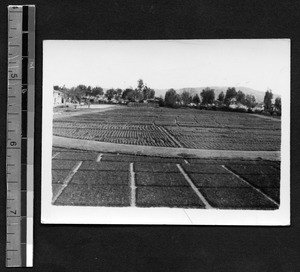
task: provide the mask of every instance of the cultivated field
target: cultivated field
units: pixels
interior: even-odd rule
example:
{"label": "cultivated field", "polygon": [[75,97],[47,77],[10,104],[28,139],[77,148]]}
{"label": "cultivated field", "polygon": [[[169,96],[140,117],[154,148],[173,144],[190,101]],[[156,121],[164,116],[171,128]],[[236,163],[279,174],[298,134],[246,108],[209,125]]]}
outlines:
{"label": "cultivated field", "polygon": [[254,115],[242,113],[197,110],[195,109],[177,109],[159,108],[155,109],[147,108],[132,108],[122,107],[117,109],[113,110],[54,119],[53,126],[53,134],[58,136],[121,144],[126,144],[150,146],[173,147],[179,147],[197,149],[226,150],[263,151],[279,151],[281,138],[281,121],[269,118],[259,118]]}
{"label": "cultivated field", "polygon": [[[182,152],[179,157],[160,158],[155,153],[151,156],[116,154],[100,151],[96,152],[54,147],[52,163],[53,205],[96,206],[135,207],[162,207],[236,209],[278,209],[280,201],[280,162],[259,159],[254,160],[240,158],[232,159],[209,158],[203,159],[193,157]],[[212,111],[202,111],[193,109],[141,108],[118,107],[107,111],[68,114],[53,118],[53,134],[61,137],[118,144],[121,151],[126,147],[121,144],[140,146],[156,146],[163,150],[181,148],[215,150],[228,150],[248,151],[280,151],[281,121],[269,118],[260,118],[250,114]]]}
{"label": "cultivated field", "polygon": [[53,163],[52,167],[53,185],[53,205],[128,207],[164,207],[232,209],[277,209],[279,205],[280,162],[259,160],[209,159],[177,158],[164,158],[100,153],[58,148],[53,148]]}

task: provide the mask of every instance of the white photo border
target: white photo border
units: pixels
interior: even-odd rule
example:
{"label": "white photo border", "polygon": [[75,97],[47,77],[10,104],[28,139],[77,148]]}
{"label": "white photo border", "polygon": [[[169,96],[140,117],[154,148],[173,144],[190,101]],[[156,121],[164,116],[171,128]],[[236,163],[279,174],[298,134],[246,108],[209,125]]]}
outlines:
{"label": "white photo border", "polygon": [[[281,143],[281,168],[280,191],[280,206],[278,210],[235,210],[213,209],[208,210],[202,209],[162,208],[143,208],[125,207],[121,208],[109,207],[56,206],[51,204],[52,194],[51,160],[52,158],[52,118],[53,114],[52,101],[52,93],[46,83],[48,74],[47,63],[43,60],[43,70],[42,133],[42,165],[41,172],[42,182],[41,186],[42,190],[41,197],[41,223],[46,224],[144,224],[175,225],[218,225],[273,226],[286,226],[290,225],[290,91],[284,96],[282,96]],[[43,56],[47,55],[47,50],[51,43],[58,41],[43,41]],[[274,41],[279,40],[286,40],[290,43],[290,39],[274,39]]]}

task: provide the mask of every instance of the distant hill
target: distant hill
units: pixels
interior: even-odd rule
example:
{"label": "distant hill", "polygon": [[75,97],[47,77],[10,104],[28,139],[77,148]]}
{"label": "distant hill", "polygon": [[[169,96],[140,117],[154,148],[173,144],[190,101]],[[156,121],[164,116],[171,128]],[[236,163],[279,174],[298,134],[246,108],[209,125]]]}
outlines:
{"label": "distant hill", "polygon": [[[246,87],[235,87],[237,91],[241,90],[243,92],[247,95],[247,94],[255,96],[256,102],[260,103],[263,102],[264,97],[265,93],[264,91],[260,91],[256,90]],[[192,95],[196,94],[200,95],[203,89],[207,88],[205,87],[195,87],[191,88],[187,88],[175,89],[180,95],[183,91],[189,91]],[[208,87],[215,90],[215,98],[217,99],[220,93],[223,91],[225,96],[227,88],[229,87],[221,86],[210,86]],[[162,96],[164,97],[167,90],[168,89],[155,89],[155,96],[160,97],[158,96]],[[280,95],[274,94],[274,98],[275,98]]]}

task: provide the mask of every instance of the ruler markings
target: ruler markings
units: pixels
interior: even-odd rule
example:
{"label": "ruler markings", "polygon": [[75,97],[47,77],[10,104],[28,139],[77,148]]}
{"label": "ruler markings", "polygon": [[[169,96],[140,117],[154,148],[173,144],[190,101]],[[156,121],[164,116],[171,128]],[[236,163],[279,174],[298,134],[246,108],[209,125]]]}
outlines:
{"label": "ruler markings", "polygon": [[[7,166],[11,170],[7,172],[7,202],[7,231],[10,237],[7,241],[9,245],[7,249],[6,267],[27,267],[32,266],[33,246],[33,182],[34,124],[34,91],[35,81],[34,77],[35,39],[35,7],[25,5],[21,6],[9,6],[8,9],[8,78],[8,91],[13,93],[8,95],[7,122],[10,126],[7,130]],[[31,87],[30,94],[28,91],[30,81]],[[29,130],[32,137],[28,138]],[[30,110],[31,114],[27,114]]]}

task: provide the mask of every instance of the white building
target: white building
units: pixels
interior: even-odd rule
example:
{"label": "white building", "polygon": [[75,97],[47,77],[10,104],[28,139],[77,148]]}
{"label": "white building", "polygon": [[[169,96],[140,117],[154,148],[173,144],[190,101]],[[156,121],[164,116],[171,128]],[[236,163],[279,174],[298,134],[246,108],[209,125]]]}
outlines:
{"label": "white building", "polygon": [[53,90],[53,106],[55,106],[59,105],[64,104],[65,100],[63,92],[57,90]]}

